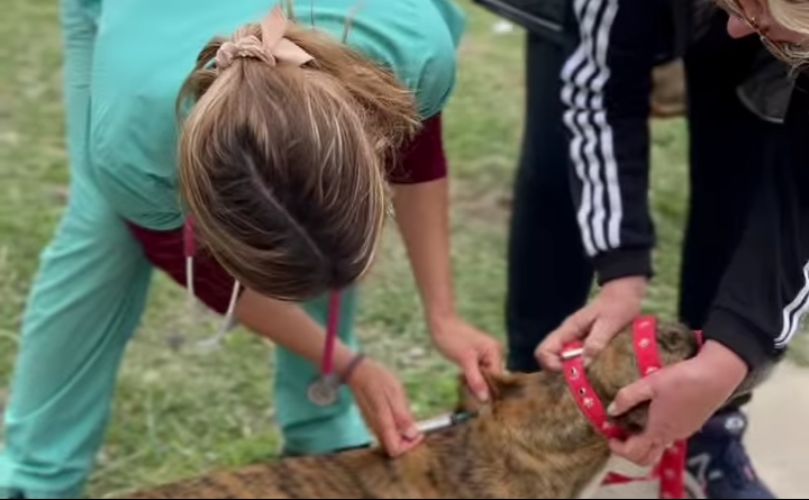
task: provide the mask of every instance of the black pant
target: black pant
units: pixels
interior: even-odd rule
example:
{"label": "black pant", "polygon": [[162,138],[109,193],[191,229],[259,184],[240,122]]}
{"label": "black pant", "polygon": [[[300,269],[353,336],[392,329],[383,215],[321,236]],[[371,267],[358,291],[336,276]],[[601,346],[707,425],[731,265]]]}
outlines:
{"label": "black pant", "polygon": [[516,176],[509,246],[507,308],[506,314],[509,343],[509,369],[516,371],[535,371],[537,366],[533,353],[539,342],[567,316],[582,306],[586,299],[593,277],[592,268],[582,244],[569,183],[568,156],[562,113],[560,73],[569,49],[534,35],[529,35],[527,51],[527,109],[521,162]]}
{"label": "black pant", "polygon": [[[559,76],[568,48],[529,34],[527,50],[527,116],[521,163],[516,178],[510,240],[507,309],[510,370],[531,372],[538,368],[533,353],[536,346],[567,317],[585,304],[592,285],[593,272],[582,246],[569,184],[570,179],[566,137],[563,128]],[[689,96],[690,173],[691,193],[683,256],[680,295],[680,320],[695,330],[703,325],[724,271],[742,235],[754,188],[767,160],[755,146],[757,139],[777,126],[762,121],[744,107],[736,96],[736,86],[748,72],[758,41],[731,41],[725,31],[724,20],[718,17],[714,27],[690,52],[686,60]]]}

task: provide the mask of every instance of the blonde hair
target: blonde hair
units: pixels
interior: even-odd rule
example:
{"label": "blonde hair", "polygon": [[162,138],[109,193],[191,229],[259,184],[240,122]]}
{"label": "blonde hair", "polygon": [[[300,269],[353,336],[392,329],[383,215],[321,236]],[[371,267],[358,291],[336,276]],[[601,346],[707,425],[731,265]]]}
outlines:
{"label": "blonde hair", "polygon": [[194,105],[183,124],[180,145],[180,188],[202,243],[234,277],[250,288],[277,299],[300,301],[353,284],[368,271],[380,238],[389,203],[385,171],[401,147],[417,130],[419,121],[413,96],[387,71],[330,37],[289,23],[283,36],[315,58],[302,66],[267,63],[262,54],[241,54],[225,69],[211,65],[223,43],[250,36],[262,39],[260,25],[247,25],[229,39],[216,38],[202,50],[195,69],[186,82],[178,101],[178,110]]}
{"label": "blonde hair", "polygon": [[[809,38],[809,0],[767,0],[768,5],[773,19],[786,29],[803,35]],[[805,46],[789,46],[786,51],[791,63],[796,66],[804,66],[809,64],[809,47]]]}
{"label": "blonde hair", "polygon": [[[773,20],[785,29],[801,34],[809,38],[809,0],[762,0]],[[796,69],[801,69],[809,63],[809,47],[805,44],[800,45],[790,44],[781,44],[769,43],[764,39],[766,48],[778,58],[791,65]],[[715,0],[717,4],[732,13],[739,11],[738,0]]]}
{"label": "blonde hair", "polygon": [[767,0],[773,18],[780,24],[789,30],[804,34],[809,37],[809,1],[805,0]]}

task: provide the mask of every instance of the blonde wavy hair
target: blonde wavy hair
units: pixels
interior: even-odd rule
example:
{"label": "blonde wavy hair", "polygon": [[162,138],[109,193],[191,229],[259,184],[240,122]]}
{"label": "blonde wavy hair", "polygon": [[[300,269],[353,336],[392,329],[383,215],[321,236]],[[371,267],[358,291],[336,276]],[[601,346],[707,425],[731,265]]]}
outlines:
{"label": "blonde wavy hair", "polygon": [[[809,0],[761,0],[766,6],[774,21],[783,27],[791,31],[805,35],[809,40]],[[781,44],[770,42],[763,36],[762,41],[767,48],[777,57],[792,65],[796,69],[804,68],[809,62],[809,45]],[[728,11],[740,15],[744,15],[740,8],[738,0],[715,0],[718,5]]]}
{"label": "blonde wavy hair", "polygon": [[280,300],[302,301],[352,284],[362,277],[371,265],[389,207],[386,171],[402,144],[414,135],[420,123],[412,93],[399,84],[393,74],[329,36],[289,23],[282,35],[314,58],[301,65],[268,64],[267,54],[254,47],[237,49],[225,69],[215,64],[224,43],[238,44],[247,38],[261,42],[261,25],[246,25],[230,38],[215,38],[200,53],[195,69],[183,86],[177,110],[191,109],[182,126],[179,154],[181,194],[193,219],[201,242],[228,271],[245,286]]}
{"label": "blonde wavy hair", "polygon": [[[804,35],[809,39],[809,0],[766,0],[774,20],[787,29]],[[804,66],[809,64],[809,46],[789,46],[786,51],[791,63],[796,66]]]}

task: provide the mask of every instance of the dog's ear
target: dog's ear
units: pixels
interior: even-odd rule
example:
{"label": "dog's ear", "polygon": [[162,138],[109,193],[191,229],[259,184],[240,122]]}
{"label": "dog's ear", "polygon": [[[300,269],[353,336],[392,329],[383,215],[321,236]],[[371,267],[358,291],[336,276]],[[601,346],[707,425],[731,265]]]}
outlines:
{"label": "dog's ear", "polygon": [[460,374],[458,377],[458,402],[456,412],[477,413],[483,405],[477,399],[469,388],[464,375]]}
{"label": "dog's ear", "polygon": [[644,402],[618,417],[614,418],[614,424],[629,435],[635,435],[643,432],[648,422],[649,410],[650,405],[649,402]]}
{"label": "dog's ear", "polygon": [[505,373],[501,374],[484,373],[483,374],[491,393],[492,398],[496,401],[506,399],[520,395],[524,386],[523,381],[518,375]]}
{"label": "dog's ear", "polygon": [[[524,386],[523,380],[519,376],[511,374],[494,374],[483,371],[483,375],[489,389],[490,394],[493,401],[500,401],[521,394]],[[477,412],[488,404],[480,402],[469,388],[464,375],[459,375],[459,393],[460,391],[459,404],[457,410],[465,412]]]}
{"label": "dog's ear", "polygon": [[699,342],[697,334],[682,324],[668,324],[662,323],[658,327],[657,339],[661,354],[666,365],[677,363],[696,356],[700,348]]}

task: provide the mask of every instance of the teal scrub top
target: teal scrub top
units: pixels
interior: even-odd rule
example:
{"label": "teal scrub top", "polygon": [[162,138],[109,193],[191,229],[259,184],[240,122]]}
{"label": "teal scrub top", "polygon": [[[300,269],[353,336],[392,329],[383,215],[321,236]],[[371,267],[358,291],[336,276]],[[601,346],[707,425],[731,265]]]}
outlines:
{"label": "teal scrub top", "polygon": [[[229,36],[243,24],[260,21],[278,2],[264,0],[110,0],[102,3],[93,61],[90,148],[92,170],[95,182],[122,217],[144,227],[156,230],[169,230],[179,228],[185,222],[178,190],[177,165],[178,121],[175,112],[176,99],[183,83],[192,70],[200,50],[215,36]],[[443,109],[456,83],[456,53],[464,27],[463,14],[451,0],[295,0],[294,9],[298,22],[341,39],[347,18],[352,15],[352,26],[347,44],[390,70],[415,94],[423,118],[434,116]]]}

